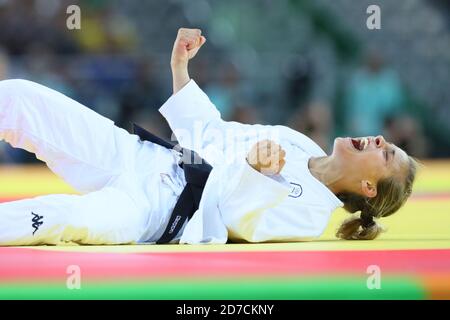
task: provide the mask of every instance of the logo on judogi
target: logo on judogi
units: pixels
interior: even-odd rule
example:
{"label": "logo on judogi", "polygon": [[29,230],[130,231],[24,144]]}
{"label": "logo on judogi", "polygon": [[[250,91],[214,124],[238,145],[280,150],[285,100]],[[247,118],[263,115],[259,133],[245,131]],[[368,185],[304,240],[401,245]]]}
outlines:
{"label": "logo on judogi", "polygon": [[39,227],[43,224],[42,218],[43,220],[43,216],[40,216],[32,212],[30,213],[33,215],[32,222],[32,227],[34,228],[33,235],[34,235],[37,230],[38,232]]}
{"label": "logo on judogi", "polygon": [[289,197],[296,198],[300,197],[302,195],[303,191],[302,187],[301,185],[296,183],[290,182],[291,187],[291,191],[289,195]]}

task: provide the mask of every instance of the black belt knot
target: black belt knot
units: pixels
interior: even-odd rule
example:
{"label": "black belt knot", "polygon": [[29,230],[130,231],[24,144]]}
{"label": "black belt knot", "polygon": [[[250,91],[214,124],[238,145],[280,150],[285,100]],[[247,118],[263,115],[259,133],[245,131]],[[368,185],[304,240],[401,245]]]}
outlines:
{"label": "black belt knot", "polygon": [[213,167],[203,159],[194,151],[180,147],[174,143],[166,141],[154,135],[136,124],[133,124],[133,133],[137,135],[143,141],[149,141],[169,149],[175,150],[181,153],[181,160],[179,164],[183,169],[185,177],[186,184],[174,208],[164,233],[156,243],[159,244],[170,243],[177,234],[186,221],[190,219],[198,208],[204,188],[212,168]]}

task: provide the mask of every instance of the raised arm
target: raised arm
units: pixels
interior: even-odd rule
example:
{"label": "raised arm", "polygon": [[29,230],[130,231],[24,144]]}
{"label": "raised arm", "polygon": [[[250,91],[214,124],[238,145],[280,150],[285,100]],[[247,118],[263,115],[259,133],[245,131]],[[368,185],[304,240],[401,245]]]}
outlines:
{"label": "raised arm", "polygon": [[173,94],[177,93],[182,88],[190,81],[188,70],[188,64],[190,59],[194,58],[201,46],[206,42],[206,38],[201,35],[201,29],[194,29],[180,28],[178,31],[177,37],[174,44],[171,59],[171,66],[173,81]]}
{"label": "raised arm", "polygon": [[[167,120],[182,146],[197,152],[210,162],[216,162],[211,158],[224,158],[226,147],[237,151],[232,144],[248,142],[248,149],[245,154],[248,162],[254,169],[264,174],[271,175],[279,173],[284,165],[284,152],[278,144],[265,138],[271,130],[267,127],[261,126],[246,125],[235,122],[226,122],[221,119],[219,112],[203,91],[190,78],[188,71],[189,60],[193,58],[206,41],[205,37],[201,35],[201,30],[195,29],[180,28],[174,44],[171,59],[171,65],[173,80],[173,96],[161,107],[160,111]],[[209,147],[213,147],[209,156],[205,149]],[[224,141],[231,136],[231,141]]]}

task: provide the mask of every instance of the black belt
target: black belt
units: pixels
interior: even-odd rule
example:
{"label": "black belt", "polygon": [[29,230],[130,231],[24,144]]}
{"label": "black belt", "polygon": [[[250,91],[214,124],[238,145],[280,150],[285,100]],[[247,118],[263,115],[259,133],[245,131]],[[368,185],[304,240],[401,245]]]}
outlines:
{"label": "black belt", "polygon": [[186,183],[187,183],[179,197],[171,215],[169,222],[162,236],[156,243],[159,244],[170,243],[177,234],[186,221],[190,219],[198,208],[206,182],[213,167],[203,159],[199,157],[197,153],[188,149],[181,148],[172,142],[168,142],[152,134],[138,125],[133,124],[133,133],[137,135],[143,141],[149,141],[169,149],[175,150],[181,153],[182,160],[179,164],[184,172]]}

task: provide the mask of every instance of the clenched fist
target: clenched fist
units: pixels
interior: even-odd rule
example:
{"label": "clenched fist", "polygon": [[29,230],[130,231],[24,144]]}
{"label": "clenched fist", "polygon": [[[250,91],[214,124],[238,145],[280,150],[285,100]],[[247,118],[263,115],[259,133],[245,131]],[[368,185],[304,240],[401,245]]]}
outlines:
{"label": "clenched fist", "polygon": [[180,28],[177,35],[172,52],[171,63],[172,68],[177,67],[186,67],[189,60],[193,58],[201,47],[206,41],[205,37],[201,35],[201,29],[194,29]]}
{"label": "clenched fist", "polygon": [[256,170],[260,172],[265,175],[272,175],[279,174],[283,168],[285,164],[285,152],[280,145],[270,140],[262,140],[255,144],[250,151],[247,157],[248,163]]}

